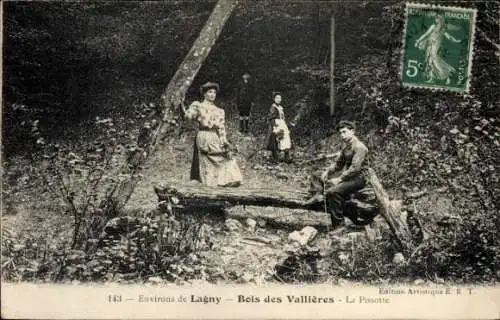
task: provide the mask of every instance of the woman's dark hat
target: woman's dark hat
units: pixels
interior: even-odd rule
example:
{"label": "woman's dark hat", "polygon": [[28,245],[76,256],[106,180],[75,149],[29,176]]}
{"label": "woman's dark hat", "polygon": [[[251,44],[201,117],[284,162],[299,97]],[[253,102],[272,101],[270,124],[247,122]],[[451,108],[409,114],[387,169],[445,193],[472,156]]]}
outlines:
{"label": "woman's dark hat", "polygon": [[345,120],[341,120],[336,127],[337,130],[339,130],[343,128],[347,128],[353,130],[357,129],[356,128],[356,126],[354,122],[349,121]]}
{"label": "woman's dark hat", "polygon": [[219,93],[219,85],[217,83],[213,82],[207,82],[200,87],[200,92],[202,96],[206,91],[207,91],[211,89],[215,89],[217,93],[218,91]]}

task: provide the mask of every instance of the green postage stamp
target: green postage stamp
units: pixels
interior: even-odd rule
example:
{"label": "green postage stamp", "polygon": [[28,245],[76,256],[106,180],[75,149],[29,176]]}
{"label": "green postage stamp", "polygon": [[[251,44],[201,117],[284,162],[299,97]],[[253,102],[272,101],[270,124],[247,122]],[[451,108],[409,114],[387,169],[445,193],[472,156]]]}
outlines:
{"label": "green postage stamp", "polygon": [[407,3],[404,33],[401,75],[403,86],[468,93],[470,83],[476,15],[476,9],[442,6],[429,4]]}

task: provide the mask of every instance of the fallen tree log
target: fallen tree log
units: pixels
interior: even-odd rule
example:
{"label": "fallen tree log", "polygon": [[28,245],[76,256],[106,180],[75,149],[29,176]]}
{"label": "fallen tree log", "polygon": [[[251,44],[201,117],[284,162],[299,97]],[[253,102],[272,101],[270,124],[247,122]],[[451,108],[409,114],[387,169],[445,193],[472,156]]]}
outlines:
{"label": "fallen tree log", "polygon": [[209,187],[198,185],[180,185],[176,186],[169,186],[155,187],[155,191],[160,201],[168,201],[174,197],[180,202],[173,205],[196,207],[225,207],[239,205],[269,206],[296,209],[305,207],[305,201],[308,197],[307,193],[302,191],[292,190],[257,188],[250,188],[240,187],[236,188],[214,187]]}
{"label": "fallen tree log", "polygon": [[[167,186],[155,187],[155,191],[158,197],[160,202],[164,201],[178,207],[196,207],[200,208],[217,207],[222,208],[240,205],[247,206],[267,206],[294,209],[304,209],[314,211],[325,211],[326,207],[322,205],[314,206],[306,206],[306,201],[309,193],[299,190],[274,189],[241,187],[237,188],[211,187],[199,185],[179,185],[177,186]],[[370,168],[366,176],[367,180],[372,187],[379,204],[379,212],[387,222],[392,232],[404,251],[409,252],[414,248],[412,234],[408,225],[407,219],[408,215],[403,213],[401,209],[394,205],[397,201],[391,201],[387,193],[374,171]]]}

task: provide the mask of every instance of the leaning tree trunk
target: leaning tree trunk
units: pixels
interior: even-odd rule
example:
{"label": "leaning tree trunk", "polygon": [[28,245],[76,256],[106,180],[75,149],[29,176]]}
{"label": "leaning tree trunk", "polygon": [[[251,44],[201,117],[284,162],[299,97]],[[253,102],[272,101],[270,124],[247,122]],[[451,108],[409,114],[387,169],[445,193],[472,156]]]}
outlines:
{"label": "leaning tree trunk", "polygon": [[385,219],[389,225],[391,230],[404,250],[408,251],[413,248],[411,232],[406,221],[399,210],[394,207],[393,202],[391,202],[386,191],[372,168],[368,169],[367,179],[373,188],[374,192],[381,207],[381,214]]}
{"label": "leaning tree trunk", "polygon": [[237,0],[219,0],[196,40],[171,80],[162,96],[164,110],[163,111],[163,120],[148,136],[146,143],[143,143],[143,147],[139,148],[130,155],[125,170],[131,176],[116,189],[115,204],[118,208],[122,208],[130,198],[140,178],[139,173],[143,164],[155,150],[158,141],[162,140],[168,130],[169,122],[173,113],[183,104],[184,98],[186,93],[203,63],[209,54],[212,47],[218,38],[227,20],[230,16],[237,3]]}
{"label": "leaning tree trunk", "polygon": [[[187,92],[200,68],[207,57],[212,47],[219,36],[226,22],[237,3],[237,0],[219,0],[212,13],[189,52],[174,76],[170,81],[162,97],[166,110],[170,110],[182,106],[186,92]],[[163,120],[168,120],[168,114],[166,113]]]}

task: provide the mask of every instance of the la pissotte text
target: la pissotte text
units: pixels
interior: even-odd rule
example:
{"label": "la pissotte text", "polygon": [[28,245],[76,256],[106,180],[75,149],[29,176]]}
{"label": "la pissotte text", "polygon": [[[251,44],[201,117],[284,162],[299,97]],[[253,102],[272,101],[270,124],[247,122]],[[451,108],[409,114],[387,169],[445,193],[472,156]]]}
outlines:
{"label": "la pissotte text", "polygon": [[262,297],[253,295],[248,296],[242,295],[238,295],[238,303],[262,303],[260,302],[268,303],[284,303],[282,302],[289,303],[334,303],[335,301],[334,297],[322,296],[318,296],[302,295],[298,296],[294,295],[285,295],[284,297],[280,296],[266,296]]}

